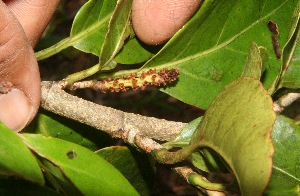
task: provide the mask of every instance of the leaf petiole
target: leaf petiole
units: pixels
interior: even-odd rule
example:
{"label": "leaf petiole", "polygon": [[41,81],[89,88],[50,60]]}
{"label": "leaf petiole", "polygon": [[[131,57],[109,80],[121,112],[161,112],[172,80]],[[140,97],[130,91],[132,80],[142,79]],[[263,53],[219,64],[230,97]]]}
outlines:
{"label": "leaf petiole", "polygon": [[201,175],[196,173],[190,173],[187,177],[188,182],[192,185],[201,187],[202,188],[210,190],[221,191],[228,190],[228,186],[232,185],[231,184],[213,183],[203,179],[205,178]]}

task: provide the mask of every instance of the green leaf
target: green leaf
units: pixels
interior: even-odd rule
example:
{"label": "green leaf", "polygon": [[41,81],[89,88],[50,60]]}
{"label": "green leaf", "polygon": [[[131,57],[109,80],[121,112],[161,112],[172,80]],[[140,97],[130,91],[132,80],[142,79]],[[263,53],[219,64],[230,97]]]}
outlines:
{"label": "green leaf", "polygon": [[[111,61],[105,65],[105,67],[100,70],[104,71],[108,71],[116,68],[117,64],[117,62],[113,60]],[[96,65],[97,66],[100,64]]]}
{"label": "green leaf", "polygon": [[161,49],[161,46],[149,46],[142,43],[135,38],[133,38],[126,43],[122,49],[117,55],[115,58],[115,61],[121,64],[136,64],[144,62],[148,60],[156,53]]}
{"label": "green leaf", "polygon": [[78,145],[62,140],[35,134],[24,134],[22,137],[24,141],[32,151],[33,151],[43,158],[48,160],[61,169],[64,175],[85,195],[137,195],[137,192],[118,170],[117,170],[110,164],[99,156],[95,154],[91,151]]}
{"label": "green leaf", "polygon": [[113,12],[117,2],[117,0],[89,0],[77,13],[75,17],[69,37],[50,47],[44,50],[37,52],[36,55],[37,59],[40,60],[47,58],[53,55],[70,46],[74,46],[75,48],[84,52],[94,54],[98,56],[100,53],[101,48],[104,41],[105,35],[107,31],[110,18]]}
{"label": "green leaf", "polygon": [[183,129],[177,136],[173,141],[167,142],[162,145],[167,149],[171,149],[175,147],[183,147],[189,145],[191,138],[195,131],[202,119],[202,117],[198,117],[200,118],[195,119],[186,125]]}
{"label": "green leaf", "polygon": [[272,136],[275,149],[275,153],[273,159],[274,162],[272,175],[270,183],[267,188],[265,192],[266,195],[278,195],[282,196],[286,195],[291,196],[295,195],[299,195],[300,191],[300,161],[299,157],[300,141],[300,127],[291,120],[283,116],[278,116],[275,124],[273,130]]}
{"label": "green leaf", "polygon": [[24,179],[42,185],[44,184],[44,179],[40,168],[37,161],[33,155],[27,147],[18,136],[19,135],[6,127],[0,122],[0,131],[1,135],[0,140],[0,174],[2,175],[15,177]]}
{"label": "green leaf", "polygon": [[205,171],[211,173],[228,173],[228,169],[226,167],[223,163],[223,161],[217,153],[210,149],[205,148],[198,151],[192,153],[192,157],[191,155],[193,165],[203,171]]}
{"label": "green leaf", "polygon": [[76,48],[80,50],[85,52],[94,54],[98,56],[100,53],[101,48],[104,41],[105,35],[108,29],[108,24],[112,14],[118,0],[90,0],[78,11],[73,23],[70,35],[72,38],[72,45]]}
{"label": "green leaf", "polygon": [[262,72],[262,59],[260,53],[260,51],[256,43],[252,42],[254,43],[251,43],[250,51],[249,51],[247,59],[246,64],[243,71],[242,76],[247,77],[251,77],[260,80]]}
{"label": "green leaf", "polygon": [[174,142],[187,142],[189,143],[193,134],[198,126],[202,119],[202,117],[198,117],[200,118],[195,119],[186,125],[180,133],[175,139]]}
{"label": "green leaf", "polygon": [[66,195],[83,195],[83,194],[68,177],[68,176],[65,175],[59,166],[57,166],[50,161],[44,158],[40,157],[39,156],[40,161],[40,165],[42,166],[45,176],[50,184],[58,191],[56,192],[63,192],[65,196]]}
{"label": "green leaf", "polygon": [[283,56],[283,64],[284,68],[283,73],[284,71],[283,77],[281,80],[280,87],[295,88],[300,88],[300,68],[299,70],[300,60],[300,20],[299,22],[300,16],[299,10],[300,4],[300,0],[298,3],[298,10],[294,17],[296,25],[292,26],[290,31],[292,35],[291,38],[287,44],[284,49]]}
{"label": "green leaf", "polygon": [[128,180],[135,188],[139,193],[141,195],[151,195],[151,191],[153,188],[154,178],[155,180],[154,166],[151,162],[147,154],[143,154],[127,147],[123,146],[114,146],[105,148],[104,148],[96,152],[98,154],[110,163],[120,171]]}
{"label": "green leaf", "polygon": [[[265,47],[259,46],[259,50],[262,62],[262,75],[264,72],[268,67],[269,65],[269,56],[268,51]],[[265,75],[263,75],[262,76],[260,80],[262,81],[263,84],[264,82],[264,78],[263,76]],[[272,54],[273,54],[273,51],[269,52]],[[269,90],[272,87],[269,87],[268,92]]]}
{"label": "green leaf", "polygon": [[131,29],[130,31],[131,25],[130,27],[131,19],[131,10],[132,0],[119,0],[113,13],[109,24],[109,28],[106,34],[105,38],[99,58],[100,65],[100,69],[104,68],[107,64],[111,62],[122,47],[123,47],[124,41],[130,34]]}
{"label": "green leaf", "polygon": [[146,69],[155,68],[159,70],[163,68],[177,68],[180,72],[179,79],[175,86],[166,88],[161,90],[184,102],[205,109],[207,109],[220,90],[226,85],[235,79],[241,76],[250,43],[255,42],[257,45],[265,47],[270,55],[267,68],[264,74],[264,86],[268,88],[275,80],[280,70],[281,61],[278,61],[274,52],[271,39],[271,33],[268,29],[267,24],[269,20],[276,22],[279,28],[280,34],[278,38],[279,43],[282,47],[288,40],[289,28],[295,7],[298,1],[284,0],[269,1],[265,0],[245,0],[241,1],[233,0],[212,0],[205,1],[193,18],[180,30],[175,35],[157,54],[144,65],[142,69]]}
{"label": "green leaf", "polygon": [[41,134],[45,136],[49,136],[61,139],[75,143],[90,149],[94,151],[104,147],[112,145],[114,143],[111,137],[107,134],[91,127],[83,124],[79,122],[48,112],[41,110],[39,112],[31,124],[27,127],[25,129],[26,132],[29,133]]}
{"label": "green leaf", "polygon": [[242,195],[261,195],[268,183],[272,172],[272,156],[274,151],[271,139],[271,134],[272,128],[275,122],[275,114],[273,110],[273,103],[270,96],[259,81],[252,78],[241,77],[228,85],[221,91],[205,114],[199,126],[193,136],[191,141],[191,145],[198,143],[202,147],[208,147],[220,155],[225,161],[234,174],[240,187]]}

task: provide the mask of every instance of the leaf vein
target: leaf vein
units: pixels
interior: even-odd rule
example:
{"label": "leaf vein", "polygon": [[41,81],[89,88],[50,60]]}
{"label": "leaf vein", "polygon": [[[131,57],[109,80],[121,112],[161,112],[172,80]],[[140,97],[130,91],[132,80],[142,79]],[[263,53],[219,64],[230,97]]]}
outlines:
{"label": "leaf vein", "polygon": [[282,173],[292,178],[298,182],[300,182],[300,179],[299,179],[293,175],[276,166],[273,166],[273,169],[277,170]]}

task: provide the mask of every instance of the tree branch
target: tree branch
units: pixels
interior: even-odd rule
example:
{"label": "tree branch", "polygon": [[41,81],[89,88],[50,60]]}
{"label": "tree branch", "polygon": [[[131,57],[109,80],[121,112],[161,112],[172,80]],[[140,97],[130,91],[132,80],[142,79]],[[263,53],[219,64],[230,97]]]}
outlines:
{"label": "tree branch", "polygon": [[[164,141],[169,141],[174,139],[181,131],[186,124],[184,123],[171,121],[138,115],[139,114],[128,113],[108,107],[100,105],[90,102],[69,94],[62,90],[62,86],[56,82],[46,82],[42,82],[42,96],[41,107],[56,114],[72,119],[91,126],[97,129],[105,132],[109,134],[113,137],[121,138],[132,144],[142,146],[138,142],[134,142],[135,138],[137,135],[145,141],[147,140],[143,137]],[[151,148],[161,148],[160,145],[152,140]],[[145,151],[152,151],[149,149]]]}

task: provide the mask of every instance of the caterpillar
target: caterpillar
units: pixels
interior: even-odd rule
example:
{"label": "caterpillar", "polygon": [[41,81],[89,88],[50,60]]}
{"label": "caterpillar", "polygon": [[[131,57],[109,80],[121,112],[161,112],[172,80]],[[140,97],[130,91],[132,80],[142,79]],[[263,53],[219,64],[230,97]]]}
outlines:
{"label": "caterpillar", "polygon": [[151,69],[145,72],[138,76],[137,74],[131,74],[127,76],[124,76],[120,78],[112,78],[110,77],[102,81],[97,81],[95,80],[78,82],[74,83],[70,89],[73,90],[81,88],[90,88],[104,93],[108,92],[124,92],[130,89],[137,90],[144,90],[148,86],[159,86],[163,85],[164,86],[168,84],[177,80],[179,73],[179,69],[167,69],[165,68],[157,72],[155,69]]}

